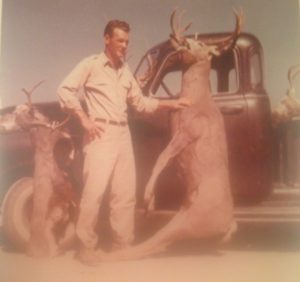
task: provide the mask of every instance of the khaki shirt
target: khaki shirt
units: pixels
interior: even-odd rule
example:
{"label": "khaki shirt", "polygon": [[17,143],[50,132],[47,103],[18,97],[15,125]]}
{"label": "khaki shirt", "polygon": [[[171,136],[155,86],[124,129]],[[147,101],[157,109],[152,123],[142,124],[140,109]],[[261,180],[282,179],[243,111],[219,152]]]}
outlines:
{"label": "khaki shirt", "polygon": [[127,111],[128,105],[132,106],[135,111],[149,113],[154,112],[158,106],[158,100],[143,96],[138,85],[127,64],[116,70],[111,67],[110,62],[104,52],[99,55],[94,55],[82,60],[63,81],[59,87],[58,92],[60,104],[63,108],[74,109],[82,109],[76,92],[83,87],[84,91],[84,97],[87,105],[88,115],[92,118],[102,118],[117,121],[127,121]]}

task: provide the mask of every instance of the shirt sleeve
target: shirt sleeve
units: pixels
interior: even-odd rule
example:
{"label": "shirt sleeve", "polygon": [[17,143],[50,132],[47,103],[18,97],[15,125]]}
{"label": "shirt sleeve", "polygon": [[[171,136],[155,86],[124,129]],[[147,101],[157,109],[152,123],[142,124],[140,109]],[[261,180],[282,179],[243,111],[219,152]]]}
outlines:
{"label": "shirt sleeve", "polygon": [[79,90],[85,83],[89,75],[91,66],[92,59],[90,57],[81,61],[67,76],[62,82],[59,87],[57,92],[58,94],[60,106],[64,109],[82,109],[79,99],[77,95]]}
{"label": "shirt sleeve", "polygon": [[157,99],[150,97],[143,96],[140,88],[132,74],[131,77],[131,86],[128,95],[128,101],[129,105],[133,107],[133,109],[139,113],[152,113],[156,111],[158,107],[159,102]]}

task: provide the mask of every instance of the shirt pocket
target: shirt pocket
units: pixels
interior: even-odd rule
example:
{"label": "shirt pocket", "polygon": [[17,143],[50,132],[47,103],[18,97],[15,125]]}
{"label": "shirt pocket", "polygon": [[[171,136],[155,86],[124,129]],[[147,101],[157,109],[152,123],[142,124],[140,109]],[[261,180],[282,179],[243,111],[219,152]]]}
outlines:
{"label": "shirt pocket", "polygon": [[108,81],[108,79],[106,79],[100,76],[94,76],[92,74],[86,82],[85,85],[86,89],[89,89],[98,92],[106,92],[110,90],[111,86],[111,82]]}

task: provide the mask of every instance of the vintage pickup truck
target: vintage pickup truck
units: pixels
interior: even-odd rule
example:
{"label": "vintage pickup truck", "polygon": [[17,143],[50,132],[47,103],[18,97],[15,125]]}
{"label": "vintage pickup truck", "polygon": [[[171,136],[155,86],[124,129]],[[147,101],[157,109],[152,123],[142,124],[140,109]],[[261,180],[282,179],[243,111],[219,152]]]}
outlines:
{"label": "vintage pickup truck", "polygon": [[[215,57],[212,61],[211,84],[213,96],[223,115],[225,122],[229,152],[230,175],[233,195],[237,202],[256,202],[265,199],[269,194],[272,188],[272,128],[269,97],[264,87],[262,47],[258,39],[252,34],[242,33],[239,37],[234,48],[219,57]],[[138,184],[138,195],[142,196],[144,184],[147,180],[151,169],[159,153],[169,141],[168,115],[158,115],[148,118],[132,118],[130,121],[136,153]],[[180,89],[181,75],[181,65],[176,65],[170,68],[167,61],[172,59],[171,52],[166,41],[148,50],[136,68],[135,75],[139,81],[151,67],[152,74],[147,81],[140,82],[144,95],[152,95],[160,99],[176,97]],[[1,133],[0,139],[1,181],[1,196],[5,193],[10,185],[22,176],[32,175],[33,161],[33,150],[28,133],[23,131],[15,131],[7,133]],[[179,203],[182,191],[180,182],[177,178],[175,168],[171,166],[161,175],[159,183],[162,187],[158,189],[157,202],[157,207],[173,207]],[[34,105],[53,120],[61,120],[65,115],[60,109],[57,102],[48,102]],[[73,119],[68,125],[79,147],[80,145],[81,129]],[[199,35],[199,39],[206,41],[217,41],[228,35],[225,33]],[[0,111],[2,115],[13,110],[13,106]]]}
{"label": "vintage pickup truck", "polygon": [[[268,197],[272,189],[272,173],[273,133],[271,119],[270,100],[264,87],[263,68],[263,57],[261,44],[254,35],[247,33],[242,33],[238,38],[234,47],[219,57],[214,57],[212,61],[211,80],[211,92],[224,117],[229,153],[229,164],[231,185],[234,199],[237,204],[248,204],[260,202]],[[170,139],[169,120],[169,113],[163,113],[145,118],[132,115],[129,121],[133,137],[137,171],[137,206],[142,208],[142,199],[144,188],[156,159]],[[146,51],[135,72],[135,75],[145,96],[153,95],[159,99],[175,98],[180,90],[182,70],[182,65],[168,63],[172,58],[172,51],[166,41]],[[34,164],[33,157],[33,148],[28,131],[0,132],[0,184],[1,202],[10,187],[16,187],[15,182],[21,178],[32,176]],[[157,185],[155,205],[155,210],[175,210],[179,208],[184,194],[184,185],[178,176],[177,169],[172,163],[160,176]],[[82,160],[81,149],[82,130],[76,120],[71,119],[66,126],[70,132],[76,148],[77,156],[72,167],[72,175],[77,186],[81,189],[81,172]],[[12,200],[9,204],[19,207],[7,207],[7,202],[4,208],[17,209],[13,215],[25,218],[30,210],[30,200],[33,193],[26,193],[17,187]],[[39,110],[52,120],[63,120],[66,115],[60,108],[58,102],[34,104]],[[13,237],[15,233],[22,232],[11,239],[16,244],[25,237],[29,235],[27,226],[26,236],[20,228],[26,228],[26,223],[19,224],[22,219],[12,218],[9,223],[8,234]],[[199,34],[198,39],[208,43],[222,40],[229,33]],[[12,111],[14,107],[10,107],[0,110],[1,117]]]}

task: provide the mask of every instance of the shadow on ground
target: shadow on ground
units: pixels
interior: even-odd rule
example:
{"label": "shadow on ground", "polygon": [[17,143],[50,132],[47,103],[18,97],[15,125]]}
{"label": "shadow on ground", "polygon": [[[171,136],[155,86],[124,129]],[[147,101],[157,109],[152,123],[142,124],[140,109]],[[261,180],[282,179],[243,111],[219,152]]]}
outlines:
{"label": "shadow on ground", "polygon": [[[231,241],[225,245],[220,245],[215,239],[203,240],[184,240],[173,244],[164,253],[158,256],[179,256],[198,255],[221,256],[224,251],[271,252],[300,252],[300,224],[291,222],[242,222],[238,224],[238,230],[234,235]],[[136,244],[137,244],[145,240],[166,224],[167,220],[165,217],[162,221],[152,220],[151,218],[145,221],[140,221],[137,225],[137,237]],[[3,251],[11,253],[20,253],[20,251],[15,249],[4,236],[0,228],[0,244]],[[107,251],[110,249],[111,239],[109,235],[110,233],[103,232],[100,238],[100,247]],[[77,249],[75,245],[73,249]]]}

